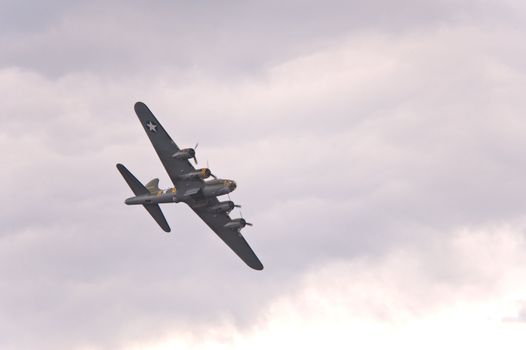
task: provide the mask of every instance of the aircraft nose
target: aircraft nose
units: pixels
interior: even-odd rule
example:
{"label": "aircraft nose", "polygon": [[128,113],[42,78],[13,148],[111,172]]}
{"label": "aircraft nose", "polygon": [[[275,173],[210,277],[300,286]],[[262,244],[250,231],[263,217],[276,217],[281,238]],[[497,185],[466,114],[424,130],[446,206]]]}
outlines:
{"label": "aircraft nose", "polygon": [[235,190],[237,186],[237,185],[233,180],[232,182],[231,180],[230,185],[229,187],[231,191]]}

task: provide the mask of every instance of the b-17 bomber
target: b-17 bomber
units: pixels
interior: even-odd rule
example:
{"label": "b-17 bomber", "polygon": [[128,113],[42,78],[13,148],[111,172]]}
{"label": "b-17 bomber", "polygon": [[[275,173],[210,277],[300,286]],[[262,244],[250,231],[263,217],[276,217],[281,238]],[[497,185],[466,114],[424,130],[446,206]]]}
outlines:
{"label": "b-17 bomber", "polygon": [[239,206],[230,200],[220,201],[218,197],[226,195],[235,190],[237,186],[235,181],[226,179],[219,179],[207,168],[196,169],[189,161],[193,160],[197,165],[196,151],[197,145],[193,148],[186,148],[180,149],[168,134],[147,106],[141,102],[137,102],[134,107],[137,116],[170,178],[173,183],[174,187],[163,190],[159,188],[159,179],[155,178],[144,185],[122,164],[117,164],[117,168],[135,195],[125,200],[126,205],[142,205],[150,214],[164,231],[170,232],[170,228],[159,206],[162,203],[186,203],[227,245],[250,267],[257,270],[263,270],[262,264],[242,235],[240,230],[247,226],[253,226],[242,217],[232,219],[229,215],[234,208]]}

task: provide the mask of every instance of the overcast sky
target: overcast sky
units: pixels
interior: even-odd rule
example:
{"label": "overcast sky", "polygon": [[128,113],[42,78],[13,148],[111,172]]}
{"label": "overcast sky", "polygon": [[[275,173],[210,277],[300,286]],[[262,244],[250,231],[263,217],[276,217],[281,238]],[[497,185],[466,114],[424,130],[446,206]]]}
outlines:
{"label": "overcast sky", "polygon": [[[0,1],[0,165],[0,180],[4,185],[0,207],[0,349],[166,349],[245,348],[418,349],[523,349],[526,345],[526,111],[526,4],[520,0],[280,1]],[[243,205],[243,216],[255,224],[242,232],[266,268],[261,272],[250,269],[183,204],[162,206],[173,232],[165,234],[143,208],[122,204],[132,193],[114,166],[121,161],[144,183],[157,176],[164,189],[172,185],[135,115],[132,104],[145,101],[180,147],[190,147],[199,142],[198,159],[220,177],[236,180],[238,186],[231,199]]]}

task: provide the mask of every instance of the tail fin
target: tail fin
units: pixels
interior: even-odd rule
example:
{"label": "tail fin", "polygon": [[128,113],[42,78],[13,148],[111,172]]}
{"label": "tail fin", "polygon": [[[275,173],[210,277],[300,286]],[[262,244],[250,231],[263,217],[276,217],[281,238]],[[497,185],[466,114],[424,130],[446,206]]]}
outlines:
{"label": "tail fin", "polygon": [[[150,193],[146,187],[142,185],[138,179],[122,164],[117,164],[117,168],[136,196],[145,195]],[[158,204],[143,204],[145,208],[160,226],[165,232],[170,232],[170,228]]]}
{"label": "tail fin", "polygon": [[157,193],[160,191],[159,186],[159,180],[160,179],[157,178],[153,179],[145,185],[146,189],[151,193]]}

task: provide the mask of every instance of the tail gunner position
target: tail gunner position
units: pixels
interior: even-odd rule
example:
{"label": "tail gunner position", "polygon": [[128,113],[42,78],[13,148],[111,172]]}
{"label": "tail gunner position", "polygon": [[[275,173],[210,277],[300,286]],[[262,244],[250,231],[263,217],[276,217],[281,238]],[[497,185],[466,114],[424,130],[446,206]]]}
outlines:
{"label": "tail gunner position", "polygon": [[[226,201],[218,201],[218,196],[226,195],[235,190],[237,186],[233,180],[219,179],[207,168],[196,169],[188,160],[193,159],[197,165],[196,152],[197,145],[193,148],[180,149],[167,133],[147,106],[141,102],[137,102],[134,108],[139,119],[161,161],[173,183],[174,187],[164,190],[158,188],[159,179],[153,179],[144,186],[123,164],[117,164],[117,168],[136,196],[124,200],[127,205],[143,205],[164,231],[170,232],[170,228],[158,204],[184,202],[250,267],[260,271],[264,267],[241,234],[241,228],[252,225],[242,218],[231,219],[229,213],[236,207],[240,207],[230,200]],[[213,180],[208,180],[211,176]]]}

